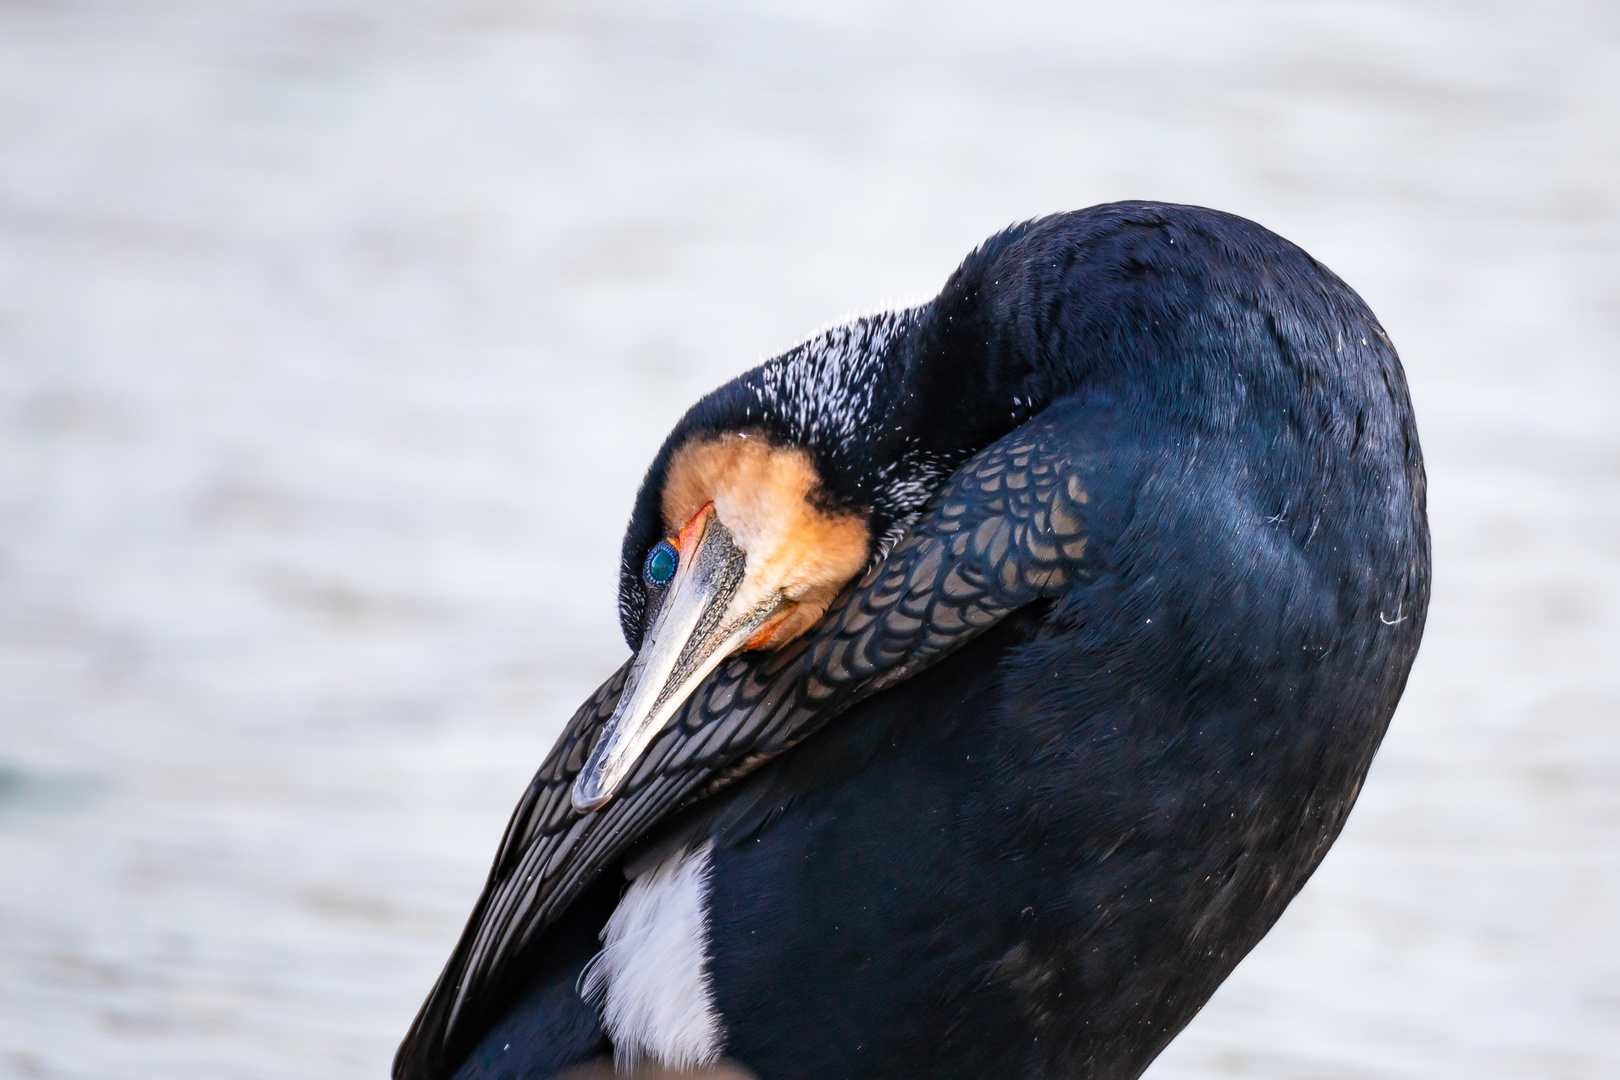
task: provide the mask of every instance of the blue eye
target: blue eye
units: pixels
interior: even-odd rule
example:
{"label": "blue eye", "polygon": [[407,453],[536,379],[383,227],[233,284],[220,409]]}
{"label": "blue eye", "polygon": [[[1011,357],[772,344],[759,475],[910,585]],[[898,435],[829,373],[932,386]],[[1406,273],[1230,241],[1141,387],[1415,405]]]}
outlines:
{"label": "blue eye", "polygon": [[660,586],[667,584],[674,574],[678,564],[678,552],[667,539],[654,546],[645,563],[644,572],[649,583]]}

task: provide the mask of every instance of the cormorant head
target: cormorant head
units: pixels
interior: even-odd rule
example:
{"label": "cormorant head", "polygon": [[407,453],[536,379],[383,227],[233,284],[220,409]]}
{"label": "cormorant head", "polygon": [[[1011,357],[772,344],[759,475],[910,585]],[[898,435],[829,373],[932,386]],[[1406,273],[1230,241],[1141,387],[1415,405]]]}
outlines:
{"label": "cormorant head", "polygon": [[575,784],[574,803],[584,810],[606,802],[674,711],[722,660],[742,650],[779,647],[814,625],[841,590],[867,563],[871,546],[867,522],[861,514],[830,501],[811,455],[803,448],[776,442],[761,428],[710,433],[685,442],[672,454],[659,498],[660,537],[639,562],[646,627],[616,712]]}
{"label": "cormorant head", "polygon": [[908,312],[871,317],[827,332],[722,387],[695,406],[671,434],[645,480],[625,542],[620,604],[627,639],[636,654],[617,708],[575,784],[572,801],[583,811],[606,803],[674,712],[717,665],[738,651],[781,648],[813,627],[844,587],[895,540],[928,495],[937,469],[898,425],[883,388],[899,370],[895,347],[909,324]]}
{"label": "cormorant head", "polygon": [[989,240],[956,271],[939,297],[922,307],[873,314],[828,329],[720,387],[695,404],[670,433],[642,484],[624,541],[619,598],[621,625],[635,655],[619,704],[574,784],[572,802],[582,811],[606,804],[675,711],[722,660],[746,649],[779,649],[808,632],[849,582],[891,550],[953,469],[967,457],[1037,412],[1046,395],[1030,346],[997,347],[996,315],[982,300],[997,278],[996,266],[1026,230],[1020,225]]}

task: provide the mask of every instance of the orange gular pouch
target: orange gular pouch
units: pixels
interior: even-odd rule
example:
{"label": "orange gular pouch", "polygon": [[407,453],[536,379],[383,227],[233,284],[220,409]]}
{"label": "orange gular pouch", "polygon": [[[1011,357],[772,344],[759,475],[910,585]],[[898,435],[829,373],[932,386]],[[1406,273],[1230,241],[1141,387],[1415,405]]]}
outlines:
{"label": "orange gular pouch", "polygon": [[789,619],[799,607],[798,603],[790,600],[774,615],[769,618],[743,647],[743,651],[759,649],[770,647],[777,632],[786,625]]}
{"label": "orange gular pouch", "polygon": [[804,448],[780,443],[759,431],[735,431],[700,438],[680,448],[672,457],[661,499],[665,526],[673,531],[680,522],[682,560],[688,551],[687,535],[709,507],[739,548],[746,553],[746,579],[740,584],[736,614],[766,605],[768,613],[741,647],[745,649],[779,648],[805,633],[819,620],[838,593],[859,573],[870,555],[869,530],[861,515],[829,507],[814,459]]}

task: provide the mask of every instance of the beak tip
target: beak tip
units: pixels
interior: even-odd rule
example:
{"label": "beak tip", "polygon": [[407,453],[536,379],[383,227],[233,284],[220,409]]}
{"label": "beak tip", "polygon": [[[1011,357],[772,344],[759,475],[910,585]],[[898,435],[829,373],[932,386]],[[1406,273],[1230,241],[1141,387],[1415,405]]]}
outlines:
{"label": "beak tip", "polygon": [[581,775],[573,786],[570,797],[570,801],[574,809],[582,814],[591,812],[606,804],[612,798],[612,792],[602,790],[597,778],[589,775]]}

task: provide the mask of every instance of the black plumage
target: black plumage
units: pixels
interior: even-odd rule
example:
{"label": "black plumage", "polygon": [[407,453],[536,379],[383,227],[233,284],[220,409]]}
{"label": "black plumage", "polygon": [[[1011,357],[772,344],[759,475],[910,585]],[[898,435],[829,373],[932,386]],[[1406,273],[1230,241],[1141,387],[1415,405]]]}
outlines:
{"label": "black plumage", "polygon": [[1422,632],[1430,579],[1422,460],[1401,366],[1380,326],[1354,291],[1296,247],[1247,220],[1199,208],[1124,202],[1025,223],[986,241],[930,304],[835,329],[709,394],[678,423],[647,475],[626,535],[619,605],[628,643],[637,649],[651,615],[641,565],[664,532],[657,505],[673,452],[697,435],[742,430],[810,452],[822,482],[816,497],[869,523],[872,563],[811,632],[779,651],[733,655],[687,700],[610,803],[584,814],[569,803],[569,788],[619,697],[628,664],[575,715],[517,809],[465,934],[397,1056],[397,1080],[540,1076],[607,1050],[602,1024],[575,986],[623,886],[623,868],[701,838],[714,840],[709,969],[728,1053],[765,1077],[1136,1077],[1275,921],[1337,837],[1401,693]]}

